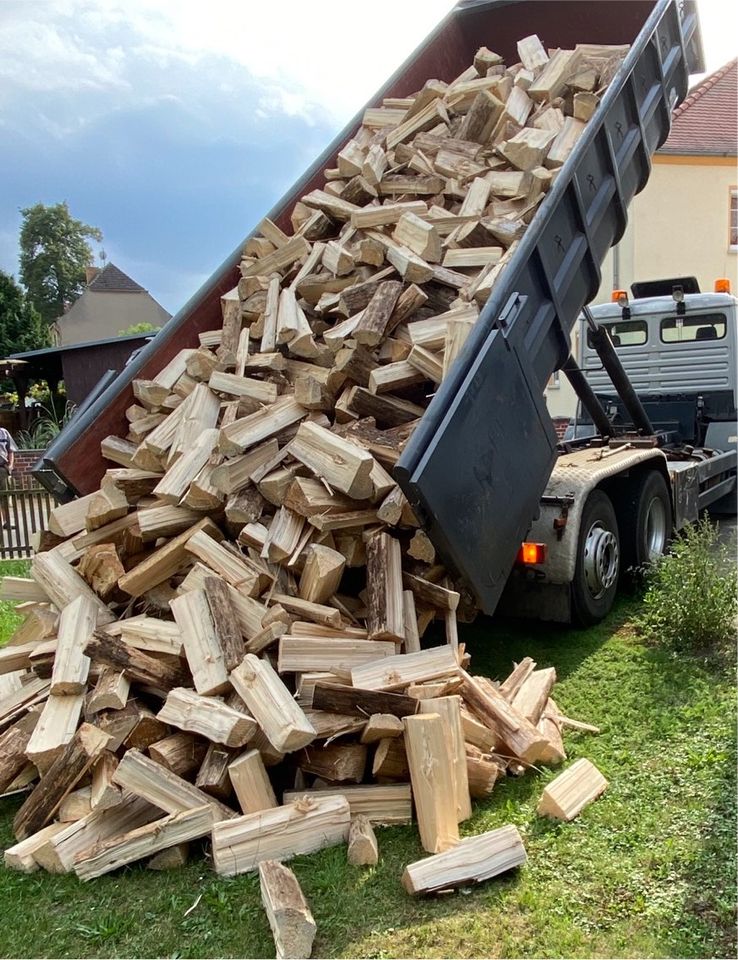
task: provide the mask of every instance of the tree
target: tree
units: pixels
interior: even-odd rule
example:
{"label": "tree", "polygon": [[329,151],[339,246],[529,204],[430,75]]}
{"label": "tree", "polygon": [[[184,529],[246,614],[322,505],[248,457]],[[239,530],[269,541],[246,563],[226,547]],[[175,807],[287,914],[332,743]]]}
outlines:
{"label": "tree", "polygon": [[157,332],[162,328],[146,321],[135,323],[126,328],[118,331],[118,336],[124,336]]}
{"label": "tree", "polygon": [[29,298],[48,325],[63,314],[66,307],[80,296],[85,286],[85,268],[93,263],[93,253],[87,239],[102,240],[102,231],[71,217],[67,202],[50,206],[39,203],[21,210],[23,221],[20,234],[20,277]]}
{"label": "tree", "polygon": [[38,312],[13,277],[0,271],[0,359],[10,356],[10,354],[49,347],[49,331]]}
{"label": "tree", "polygon": [[[10,276],[0,271],[0,360],[14,353],[43,348],[49,346],[49,329],[15,280]],[[0,390],[12,389],[11,381],[0,381]]]}

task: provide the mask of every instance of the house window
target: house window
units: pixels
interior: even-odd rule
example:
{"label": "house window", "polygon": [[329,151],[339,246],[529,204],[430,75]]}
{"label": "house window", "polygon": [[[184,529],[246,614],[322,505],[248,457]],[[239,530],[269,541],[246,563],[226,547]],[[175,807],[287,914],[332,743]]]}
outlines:
{"label": "house window", "polygon": [[732,188],[730,192],[730,251],[738,251],[738,189]]}

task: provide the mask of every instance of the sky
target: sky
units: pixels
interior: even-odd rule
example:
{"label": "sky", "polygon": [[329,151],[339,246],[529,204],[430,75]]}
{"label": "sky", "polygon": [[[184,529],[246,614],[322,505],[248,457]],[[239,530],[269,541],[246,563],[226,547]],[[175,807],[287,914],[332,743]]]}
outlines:
{"label": "sky", "polygon": [[[454,4],[448,0],[272,0],[268,3],[241,0],[0,0],[0,268],[17,276],[20,209],[38,202],[53,204],[66,199],[74,216],[103,230],[104,242],[93,246],[145,287],[169,312],[176,312],[229,254]],[[738,54],[738,7],[723,0],[698,0],[708,73]]]}

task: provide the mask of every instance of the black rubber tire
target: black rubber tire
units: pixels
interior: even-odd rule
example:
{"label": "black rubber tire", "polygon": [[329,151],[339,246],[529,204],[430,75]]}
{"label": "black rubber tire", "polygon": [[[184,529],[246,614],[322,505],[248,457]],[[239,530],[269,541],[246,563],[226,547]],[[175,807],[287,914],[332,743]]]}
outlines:
{"label": "black rubber tire", "polygon": [[661,556],[667,552],[672,538],[673,528],[671,499],[667,482],[659,470],[649,470],[637,478],[623,506],[620,518],[621,542],[623,561],[623,570],[628,570],[637,582],[639,572],[651,559],[649,549],[648,512],[654,498],[660,501],[664,511],[665,527],[664,547],[657,555]]}
{"label": "black rubber tire", "polygon": [[590,590],[585,575],[585,551],[588,533],[593,525],[599,520],[605,529],[613,533],[619,546],[619,534],[616,514],[610,498],[602,490],[596,489],[589,494],[583,510],[580,526],[575,571],[571,587],[573,621],[581,626],[590,626],[599,622],[606,617],[612,608],[617,591],[620,574],[620,567],[612,584],[599,596],[594,596]]}

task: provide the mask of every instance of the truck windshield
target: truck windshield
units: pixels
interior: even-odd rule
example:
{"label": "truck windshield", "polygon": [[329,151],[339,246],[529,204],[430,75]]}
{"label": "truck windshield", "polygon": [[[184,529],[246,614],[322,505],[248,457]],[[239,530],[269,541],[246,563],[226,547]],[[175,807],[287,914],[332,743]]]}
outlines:
{"label": "truck windshield", "polygon": [[666,343],[685,342],[712,341],[722,339],[726,336],[726,318],[724,314],[705,314],[697,316],[670,317],[662,320],[660,329],[662,342]]}

